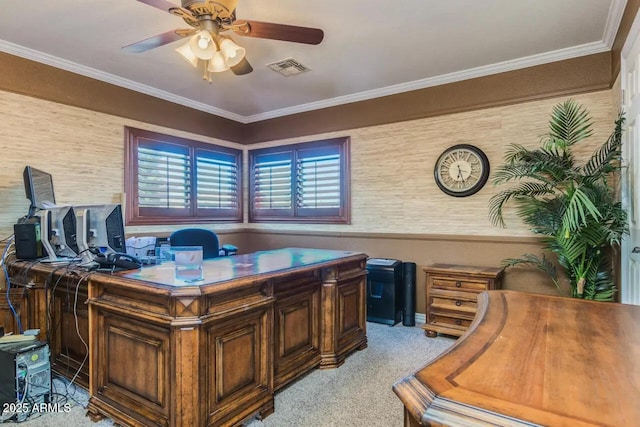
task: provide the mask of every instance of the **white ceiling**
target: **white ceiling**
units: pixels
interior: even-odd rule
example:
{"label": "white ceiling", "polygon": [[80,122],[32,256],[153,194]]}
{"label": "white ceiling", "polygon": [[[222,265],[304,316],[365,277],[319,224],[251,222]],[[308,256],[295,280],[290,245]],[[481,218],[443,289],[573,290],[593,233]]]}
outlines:
{"label": "white ceiling", "polygon": [[[139,54],[122,52],[121,47],[175,28],[189,28],[182,19],[135,0],[51,0],[47,1],[15,1],[5,7],[0,15],[0,50],[245,123],[367,99],[610,50],[627,0],[348,0],[239,0],[236,18],[324,29],[325,37],[321,44],[313,45],[235,36],[234,40],[245,48],[254,72],[238,77],[230,71],[216,74],[210,84],[173,50],[184,42],[179,41]],[[265,65],[289,57],[297,59],[313,71],[285,78]]]}

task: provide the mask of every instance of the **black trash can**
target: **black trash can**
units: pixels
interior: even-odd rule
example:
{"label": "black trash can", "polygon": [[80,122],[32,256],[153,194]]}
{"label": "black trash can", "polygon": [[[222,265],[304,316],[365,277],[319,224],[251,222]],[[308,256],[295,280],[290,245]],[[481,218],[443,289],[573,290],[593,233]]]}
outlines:
{"label": "black trash can", "polygon": [[402,262],[399,260],[383,258],[371,258],[366,262],[367,273],[367,321],[385,324],[392,326],[400,322],[402,318],[403,306],[403,280]]}

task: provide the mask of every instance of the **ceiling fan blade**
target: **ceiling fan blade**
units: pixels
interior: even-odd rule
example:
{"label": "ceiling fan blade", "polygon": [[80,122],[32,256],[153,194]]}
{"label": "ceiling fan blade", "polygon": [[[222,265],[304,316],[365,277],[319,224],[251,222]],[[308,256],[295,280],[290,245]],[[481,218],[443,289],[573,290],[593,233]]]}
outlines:
{"label": "ceiling fan blade", "polygon": [[176,4],[166,0],[138,0],[138,1],[148,5],[172,14],[180,17],[184,19],[188,24],[192,25],[196,25],[198,21],[191,11],[180,6]]}
{"label": "ceiling fan blade", "polygon": [[236,20],[229,27],[237,34],[243,36],[271,39],[301,43],[317,45],[323,40],[324,32],[320,29],[279,24],[256,21]]}
{"label": "ceiling fan blade", "polygon": [[180,6],[176,5],[176,4],[166,0],[136,0],[142,3],[144,3],[148,5],[165,11],[165,12],[169,12],[170,9],[178,7]]}
{"label": "ceiling fan blade", "polygon": [[122,50],[131,53],[140,53],[181,39],[187,35],[183,30],[172,30],[137,42],[123,47]]}
{"label": "ceiling fan blade", "polygon": [[246,58],[247,57],[243,58],[241,62],[236,65],[232,67],[230,67],[231,71],[236,75],[244,75],[249,73],[253,71],[253,69]]}

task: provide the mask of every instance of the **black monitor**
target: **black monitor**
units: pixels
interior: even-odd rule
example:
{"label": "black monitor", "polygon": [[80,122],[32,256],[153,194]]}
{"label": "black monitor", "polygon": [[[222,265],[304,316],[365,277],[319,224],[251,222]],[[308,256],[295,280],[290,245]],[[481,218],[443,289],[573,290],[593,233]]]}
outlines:
{"label": "black monitor", "polygon": [[55,200],[52,176],[48,173],[37,169],[30,166],[26,166],[23,173],[24,184],[26,197],[30,200],[31,204],[29,210],[28,216],[31,217],[35,214],[36,209],[44,209],[55,205]]}
{"label": "black monitor", "polygon": [[122,253],[126,252],[126,247],[124,223],[121,206],[120,204],[107,204],[103,205],[93,205],[73,206],[76,220],[76,237],[79,253],[83,259],[89,261],[97,253],[109,254],[118,252]]}

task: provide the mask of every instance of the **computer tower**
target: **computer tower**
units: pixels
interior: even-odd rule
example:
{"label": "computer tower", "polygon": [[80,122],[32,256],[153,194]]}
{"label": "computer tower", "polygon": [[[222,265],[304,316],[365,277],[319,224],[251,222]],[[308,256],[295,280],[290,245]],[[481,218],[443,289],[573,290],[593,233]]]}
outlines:
{"label": "computer tower", "polygon": [[367,321],[386,324],[392,326],[401,321],[403,308],[403,283],[402,262],[394,259],[378,258],[371,258],[366,263],[367,273]]}
{"label": "computer tower", "polygon": [[24,341],[12,343],[0,344],[0,408],[18,408],[13,415],[5,413],[2,414],[3,419],[10,419],[14,417],[19,422],[24,421],[30,414],[30,408],[37,404],[49,403],[51,396],[51,383],[50,352],[48,344],[42,341]]}
{"label": "computer tower", "polygon": [[28,260],[43,258],[43,249],[41,239],[41,227],[39,222],[28,222],[14,224],[15,248],[17,259]]}

